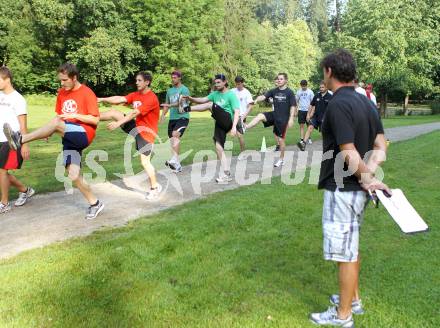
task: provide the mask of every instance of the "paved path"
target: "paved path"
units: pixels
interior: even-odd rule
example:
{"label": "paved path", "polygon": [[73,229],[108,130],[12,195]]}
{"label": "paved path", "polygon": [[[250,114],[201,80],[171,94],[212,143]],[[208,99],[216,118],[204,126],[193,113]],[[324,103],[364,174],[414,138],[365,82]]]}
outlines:
{"label": "paved path", "polygon": [[[65,191],[36,195],[23,207],[14,209],[10,212],[1,216],[0,223],[0,259],[10,257],[28,249],[40,247],[74,237],[87,235],[103,227],[117,227],[142,216],[151,215],[163,210],[213,193],[236,188],[261,181],[261,183],[270,183],[271,177],[282,175],[291,182],[293,178],[289,177],[289,173],[313,164],[319,164],[322,143],[319,141],[308,147],[306,152],[298,152],[297,146],[290,146],[286,155],[286,165],[281,168],[272,168],[277,155],[273,152],[262,153],[252,150],[246,160],[237,161],[237,157],[231,158],[231,170],[235,180],[227,185],[220,185],[215,183],[219,165],[218,161],[210,161],[186,166],[178,176],[166,169],[158,172],[159,182],[166,187],[166,191],[158,201],[150,202],[145,200],[146,182],[146,175],[139,175],[115,181],[95,184],[91,187],[105,204],[105,209],[97,219],[90,221],[84,219],[86,204],[77,190],[71,195],[67,195]],[[405,140],[440,129],[440,122],[414,126],[386,129],[386,136],[392,141]],[[316,180],[319,166],[313,166],[315,169],[312,175]]]}

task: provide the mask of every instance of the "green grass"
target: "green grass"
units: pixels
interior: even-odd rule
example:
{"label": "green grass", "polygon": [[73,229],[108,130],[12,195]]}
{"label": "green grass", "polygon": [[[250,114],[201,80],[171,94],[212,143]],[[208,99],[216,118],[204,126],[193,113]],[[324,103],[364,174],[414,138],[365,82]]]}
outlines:
{"label": "green grass", "polygon": [[[31,160],[24,163],[23,168],[15,173],[24,183],[31,186],[40,193],[62,190],[64,185],[55,179],[55,163],[61,149],[61,144],[59,136],[55,135],[48,142],[42,141],[37,141],[30,144],[31,154]],[[106,129],[106,124],[101,122],[94,141],[84,154],[86,155],[92,150],[105,150],[108,154],[108,161],[99,162],[105,169],[107,173],[106,179],[111,180],[118,178],[115,174],[124,172],[124,161],[123,146],[126,136],[121,130],[110,132]],[[184,165],[191,164],[195,153],[201,150],[214,150],[212,138],[214,124],[208,113],[193,113],[190,124],[182,139],[181,148],[182,153],[193,149],[191,154],[181,163]],[[30,130],[37,128],[44,124],[54,116],[55,97],[51,96],[27,96],[29,108],[28,123]],[[246,133],[245,139],[248,149],[259,149],[264,135],[268,146],[274,145],[274,140],[271,128],[264,128],[260,125]],[[398,117],[383,120],[385,127],[390,127],[440,121],[440,115],[435,116],[411,117]],[[287,143],[291,145],[297,143],[299,136],[298,124],[287,133]],[[167,121],[159,126],[159,136],[163,141],[167,141]],[[239,150],[238,139],[229,137],[228,140],[233,140],[233,154],[238,156]],[[137,157],[132,160],[134,173],[143,170]],[[321,137],[315,130],[311,137],[315,140]],[[17,192],[11,188],[11,198],[16,198]],[[93,173],[88,167],[84,165],[84,173]],[[127,110],[124,106],[119,108]]]}
{"label": "green grass", "polygon": [[[294,186],[285,186],[278,177],[271,185],[255,185],[213,195],[131,223],[126,227],[98,232],[86,238],[81,238],[24,253],[14,258],[0,262],[0,325],[6,327],[250,327],[312,327],[307,320],[309,312],[322,310],[328,305],[328,295],[338,290],[335,265],[322,259],[321,222],[322,193],[316,191],[316,186],[305,183]],[[367,315],[355,317],[357,327],[437,327],[440,320],[439,303],[440,272],[438,268],[440,228],[438,217],[440,173],[440,154],[437,150],[440,131],[405,142],[392,144],[385,167],[386,182],[394,187],[400,187],[431,228],[429,233],[407,236],[402,234],[383,209],[368,208],[361,236],[362,265],[361,288]]]}

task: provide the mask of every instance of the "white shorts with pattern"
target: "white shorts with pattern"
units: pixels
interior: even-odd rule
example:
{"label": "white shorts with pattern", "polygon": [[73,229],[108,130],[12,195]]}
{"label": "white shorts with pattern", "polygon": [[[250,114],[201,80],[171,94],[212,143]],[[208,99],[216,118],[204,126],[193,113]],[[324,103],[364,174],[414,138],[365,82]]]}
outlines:
{"label": "white shorts with pattern", "polygon": [[341,191],[337,189],[334,191],[325,190],[324,195],[323,214],[322,218],[323,230],[323,241],[324,259],[339,262],[356,262],[358,258],[359,240],[359,235],[365,207],[367,201],[367,197],[365,191]]}

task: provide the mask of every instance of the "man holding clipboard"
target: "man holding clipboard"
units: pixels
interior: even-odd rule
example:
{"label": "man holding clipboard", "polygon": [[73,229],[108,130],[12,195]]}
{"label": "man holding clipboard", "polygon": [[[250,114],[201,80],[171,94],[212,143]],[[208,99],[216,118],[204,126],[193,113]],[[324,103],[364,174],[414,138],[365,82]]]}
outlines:
{"label": "man holding clipboard", "polygon": [[[348,51],[340,49],[326,56],[320,64],[323,69],[325,85],[335,94],[329,104],[322,124],[323,146],[323,159],[321,167],[318,188],[324,190],[323,221],[323,237],[324,259],[338,262],[339,274],[339,294],[331,295],[330,302],[334,305],[321,313],[312,313],[309,318],[314,324],[346,327],[354,327],[353,314],[363,314],[358,285],[360,263],[359,252],[359,233],[365,206],[367,202],[368,193],[380,189],[391,195],[390,188],[375,178],[374,173],[381,162],[385,159],[386,141],[382,124],[373,110],[371,100],[357,93],[352,82],[356,77],[356,66],[352,56]],[[364,162],[365,155],[370,155],[367,162]]]}

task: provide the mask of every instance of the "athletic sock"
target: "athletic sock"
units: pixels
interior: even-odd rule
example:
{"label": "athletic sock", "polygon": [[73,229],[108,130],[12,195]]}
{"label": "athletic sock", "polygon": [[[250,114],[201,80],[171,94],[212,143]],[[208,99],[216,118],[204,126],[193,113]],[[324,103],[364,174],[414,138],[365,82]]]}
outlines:
{"label": "athletic sock", "polygon": [[95,204],[89,205],[93,207],[98,205],[99,204],[99,200],[97,200]]}

